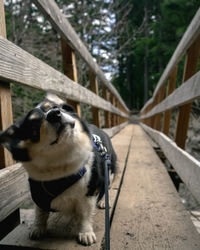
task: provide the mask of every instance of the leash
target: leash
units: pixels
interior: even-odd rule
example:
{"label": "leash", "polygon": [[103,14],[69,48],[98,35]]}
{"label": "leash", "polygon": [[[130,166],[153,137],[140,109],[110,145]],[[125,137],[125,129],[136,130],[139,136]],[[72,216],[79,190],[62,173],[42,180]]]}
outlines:
{"label": "leash", "polygon": [[110,250],[110,223],[109,206],[109,191],[108,193],[109,187],[109,166],[111,163],[109,153],[108,155],[106,147],[103,146],[101,138],[98,135],[92,134],[94,145],[95,143],[95,146],[100,153],[101,155],[104,159],[104,178],[105,204],[105,250]]}

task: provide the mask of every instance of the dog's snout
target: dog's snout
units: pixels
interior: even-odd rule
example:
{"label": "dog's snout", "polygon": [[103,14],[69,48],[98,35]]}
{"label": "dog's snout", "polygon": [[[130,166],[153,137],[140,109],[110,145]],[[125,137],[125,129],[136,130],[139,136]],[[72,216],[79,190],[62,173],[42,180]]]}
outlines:
{"label": "dog's snout", "polygon": [[53,108],[55,109],[50,110],[47,115],[47,121],[54,123],[55,122],[59,122],[61,119],[61,113],[59,109],[57,108]]}

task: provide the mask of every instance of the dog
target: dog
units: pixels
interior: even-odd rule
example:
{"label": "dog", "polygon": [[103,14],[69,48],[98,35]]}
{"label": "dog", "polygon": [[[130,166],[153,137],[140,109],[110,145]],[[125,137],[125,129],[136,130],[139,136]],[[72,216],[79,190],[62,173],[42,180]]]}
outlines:
{"label": "dog", "polygon": [[[31,231],[29,235],[31,239],[36,240],[44,236],[46,232],[48,216],[51,211],[57,211],[68,216],[75,217],[78,225],[77,237],[79,242],[84,245],[90,245],[96,242],[96,236],[93,230],[93,219],[96,207],[105,208],[104,189],[104,171],[105,159],[99,149],[100,146],[104,148],[109,159],[110,186],[117,171],[117,157],[110,140],[107,134],[97,127],[82,120],[77,114],[72,107],[62,100],[56,95],[52,93],[48,93],[45,99],[33,109],[23,118],[9,127],[4,131],[0,131],[0,143],[8,149],[16,161],[20,161],[28,173],[31,194],[32,198],[35,203],[35,220]],[[102,142],[99,144],[95,140]]]}

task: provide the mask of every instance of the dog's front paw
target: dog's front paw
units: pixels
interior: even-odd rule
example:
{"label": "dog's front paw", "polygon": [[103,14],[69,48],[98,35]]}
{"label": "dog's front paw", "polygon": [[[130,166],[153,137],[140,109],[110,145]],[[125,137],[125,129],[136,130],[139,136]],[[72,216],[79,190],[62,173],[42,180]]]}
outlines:
{"label": "dog's front paw", "polygon": [[79,235],[79,242],[84,245],[88,246],[91,245],[96,242],[96,236],[94,232],[92,231],[90,232],[80,232]]}
{"label": "dog's front paw", "polygon": [[37,227],[33,227],[35,228],[32,228],[31,232],[29,234],[29,238],[32,240],[38,240],[44,237],[46,232],[46,229]]}
{"label": "dog's front paw", "polygon": [[[97,204],[97,207],[100,209],[105,209],[106,208],[105,199],[101,199]],[[109,203],[109,209],[111,207],[110,204],[110,200]]]}

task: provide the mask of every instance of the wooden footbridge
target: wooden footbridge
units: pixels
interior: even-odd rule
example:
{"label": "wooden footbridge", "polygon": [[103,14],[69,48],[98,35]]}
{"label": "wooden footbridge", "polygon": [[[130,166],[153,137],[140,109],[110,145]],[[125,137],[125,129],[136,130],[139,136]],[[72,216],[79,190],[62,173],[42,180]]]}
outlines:
{"label": "wooden footbridge", "polygon": [[[156,144],[163,152],[173,168],[190,190],[198,202],[200,202],[200,163],[184,150],[192,101],[200,97],[200,72],[196,73],[198,64],[200,45],[200,9],[196,14],[179,44],[159,81],[152,98],[145,105],[141,111],[140,123],[128,123],[129,117],[129,111],[116,90],[106,79],[103,73],[66,19],[62,14],[54,1],[37,0],[33,1],[50,22],[61,37],[61,44],[64,74],[62,74],[17,46],[6,39],[6,31],[4,15],[3,0],[0,0],[0,129],[4,129],[12,123],[12,106],[9,82],[25,85],[45,91],[50,90],[69,101],[81,116],[81,103],[92,106],[93,122],[100,127],[104,127],[106,132],[112,137],[113,144],[118,156],[119,171],[111,190],[111,249],[147,249],[200,250],[200,237],[181,201],[165,167],[152,146]],[[19,208],[29,197],[29,189],[26,174],[20,163],[14,163],[6,149],[0,148],[0,249],[85,249],[85,247],[76,243],[72,226],[67,228],[63,218],[53,213],[50,219],[47,238],[40,241],[31,241],[28,236],[29,228],[33,220],[33,209],[23,210]],[[104,237],[104,211],[98,209],[94,223],[94,229],[97,236],[97,243],[89,247],[89,249],[104,249],[103,241]],[[90,90],[85,88],[78,84],[75,53],[79,55],[87,64],[90,83]],[[171,114],[171,110],[175,107],[179,109],[174,140],[168,137]],[[182,85],[176,88],[178,65],[180,61],[185,55],[185,66]],[[98,92],[98,87],[102,89],[102,96]]]}

